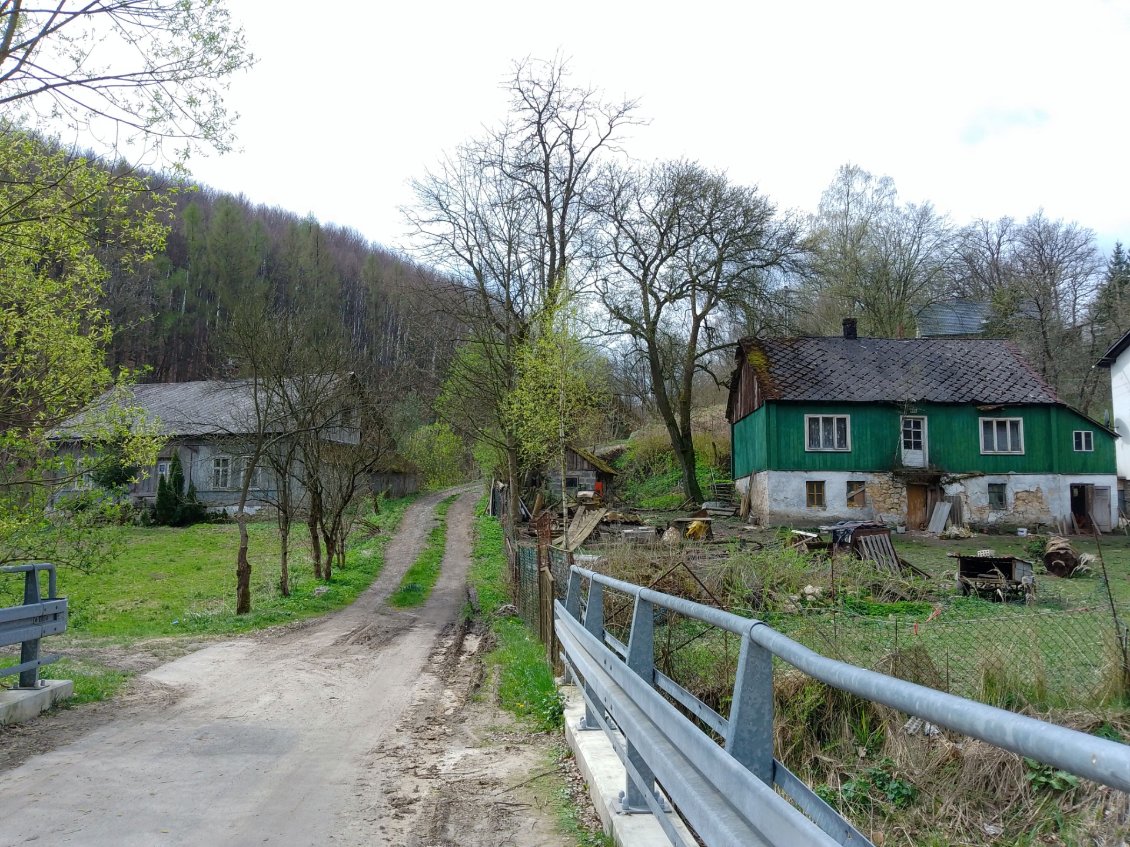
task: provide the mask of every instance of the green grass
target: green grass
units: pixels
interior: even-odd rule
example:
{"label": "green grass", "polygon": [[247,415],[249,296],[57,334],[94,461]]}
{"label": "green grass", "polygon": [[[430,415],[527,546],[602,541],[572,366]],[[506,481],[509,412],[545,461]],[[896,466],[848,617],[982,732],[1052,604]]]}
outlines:
{"label": "green grass", "polygon": [[99,701],[113,697],[125,684],[132,674],[102,664],[85,660],[63,658],[57,662],[41,668],[40,677],[44,679],[67,679],[73,681],[74,693],[72,698],[66,702],[67,706]]}
{"label": "green grass", "polygon": [[[329,584],[314,579],[311,559],[303,550],[304,532],[291,533],[291,597],[283,598],[278,591],[278,535],[274,521],[249,524],[249,556],[252,566],[252,613],[241,616],[234,615],[234,571],[239,535],[235,524],[205,524],[184,528],[129,528],[120,556],[89,573],[61,568],[58,578],[58,592],[69,599],[68,633],[46,640],[43,651],[65,653],[68,637],[105,639],[124,644],[149,637],[232,634],[320,615],[349,604],[370,585],[383,567],[385,546],[414,497],[386,501],[375,520],[385,529],[381,536],[348,545],[345,567],[336,568]],[[44,679],[72,679],[76,693],[67,706],[102,700],[116,695],[132,674],[91,660],[65,658],[42,669]],[[317,587],[329,589],[315,597]]]}
{"label": "green grass", "polygon": [[497,618],[492,614],[509,599],[506,559],[501,528],[496,520],[485,513],[485,497],[476,510],[475,539],[472,564],[468,578],[478,594],[481,608],[497,640],[497,646],[486,658],[487,667],[497,673],[499,704],[540,732],[561,728],[563,717],[563,704],[555,684],[552,669],[546,660],[544,647],[519,618],[511,617]]}
{"label": "green grass", "polygon": [[452,495],[439,503],[435,509],[439,524],[430,531],[426,545],[413,564],[404,575],[397,590],[389,597],[389,604],[399,608],[415,607],[426,602],[438,579],[442,562],[446,547],[446,514],[450,506],[459,495]]}
{"label": "green grass", "polygon": [[490,616],[511,598],[505,570],[506,557],[503,530],[500,523],[486,513],[486,498],[476,506],[475,529],[475,541],[472,553],[472,561],[468,575],[468,582],[475,589],[483,615]]}

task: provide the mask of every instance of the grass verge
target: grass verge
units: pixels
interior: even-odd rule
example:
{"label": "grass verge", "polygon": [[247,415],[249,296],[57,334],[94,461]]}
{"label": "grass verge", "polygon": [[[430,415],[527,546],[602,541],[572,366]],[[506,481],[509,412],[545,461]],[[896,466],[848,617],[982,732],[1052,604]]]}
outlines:
{"label": "grass verge", "polygon": [[404,575],[397,589],[389,598],[390,605],[400,608],[414,607],[423,604],[428,598],[438,579],[442,562],[446,547],[446,514],[452,503],[460,495],[452,495],[439,503],[436,508],[438,523],[430,532],[426,545],[413,564]]}
{"label": "grass verge", "polygon": [[[487,670],[498,679],[498,699],[501,706],[512,713],[527,727],[536,732],[557,731],[563,726],[563,702],[557,690],[552,669],[546,660],[544,647],[518,617],[496,617],[498,609],[509,602],[511,594],[503,532],[499,522],[486,513],[486,497],[476,507],[474,541],[468,581],[477,594],[481,612],[496,640],[496,646],[486,657]],[[554,768],[537,782],[538,804],[553,809],[559,831],[580,847],[611,847],[612,841],[601,829],[587,824],[578,804],[588,800],[572,794],[565,776],[565,760],[571,755],[563,743],[550,747],[549,759]]]}
{"label": "grass verge", "polygon": [[[239,528],[233,524],[205,524],[184,528],[129,528],[121,556],[90,573],[62,568],[59,574],[59,592],[69,600],[68,634],[50,638],[43,645],[44,652],[65,652],[68,636],[103,638],[120,645],[151,637],[234,634],[321,615],[349,604],[370,586],[383,567],[385,546],[415,496],[383,502],[380,514],[369,516],[385,530],[381,535],[351,544],[347,550],[345,567],[336,569],[330,584],[314,580],[311,559],[298,548],[303,536],[296,532],[292,536],[290,597],[283,598],[278,591],[278,535],[274,522],[257,522],[249,525],[252,572],[252,613],[240,616],[234,614],[234,566]],[[133,674],[90,659],[65,658],[42,669],[43,679],[73,679],[76,693],[67,706],[112,698]],[[315,596],[315,588],[327,589]]]}

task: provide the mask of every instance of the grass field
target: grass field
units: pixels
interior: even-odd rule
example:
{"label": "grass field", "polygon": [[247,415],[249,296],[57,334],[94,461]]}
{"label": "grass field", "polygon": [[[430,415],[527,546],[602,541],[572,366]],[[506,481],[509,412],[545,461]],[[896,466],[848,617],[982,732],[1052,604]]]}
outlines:
{"label": "grass field", "polygon": [[[44,641],[43,652],[66,652],[67,645],[128,644],[137,640],[158,637],[228,635],[320,615],[349,604],[371,584],[383,566],[383,550],[413,497],[384,502],[380,515],[371,516],[385,531],[378,537],[349,544],[345,568],[336,568],[331,583],[315,581],[303,531],[292,532],[290,561],[291,596],[280,596],[278,533],[273,520],[249,524],[249,557],[252,567],[252,613],[239,616],[234,614],[235,561],[239,536],[236,524],[203,524],[185,528],[129,527],[120,556],[89,573],[63,568],[58,575],[58,592],[69,599],[68,633]],[[44,678],[69,678],[75,680],[77,702],[103,699],[115,693],[130,674],[91,660],[65,659],[44,669]],[[328,589],[315,596],[318,586]]]}

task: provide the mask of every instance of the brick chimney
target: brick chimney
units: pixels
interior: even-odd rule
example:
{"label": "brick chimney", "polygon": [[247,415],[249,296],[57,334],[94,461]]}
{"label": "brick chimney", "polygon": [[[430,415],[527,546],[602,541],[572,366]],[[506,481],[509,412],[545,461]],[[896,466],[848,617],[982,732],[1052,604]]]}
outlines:
{"label": "brick chimney", "polygon": [[844,318],[842,322],[843,330],[843,337],[846,339],[857,339],[857,320],[854,318]]}

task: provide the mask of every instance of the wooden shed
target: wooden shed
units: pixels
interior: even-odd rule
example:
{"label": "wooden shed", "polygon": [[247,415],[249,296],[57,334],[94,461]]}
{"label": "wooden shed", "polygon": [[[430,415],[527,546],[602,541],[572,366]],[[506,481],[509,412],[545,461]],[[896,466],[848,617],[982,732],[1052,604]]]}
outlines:
{"label": "wooden shed", "polygon": [[[574,495],[579,491],[595,491],[606,497],[611,490],[618,472],[612,465],[592,452],[576,446],[567,446],[565,458],[565,488],[568,494]],[[559,492],[561,488],[561,470],[559,466],[547,466],[545,470],[545,480],[551,492]]]}

